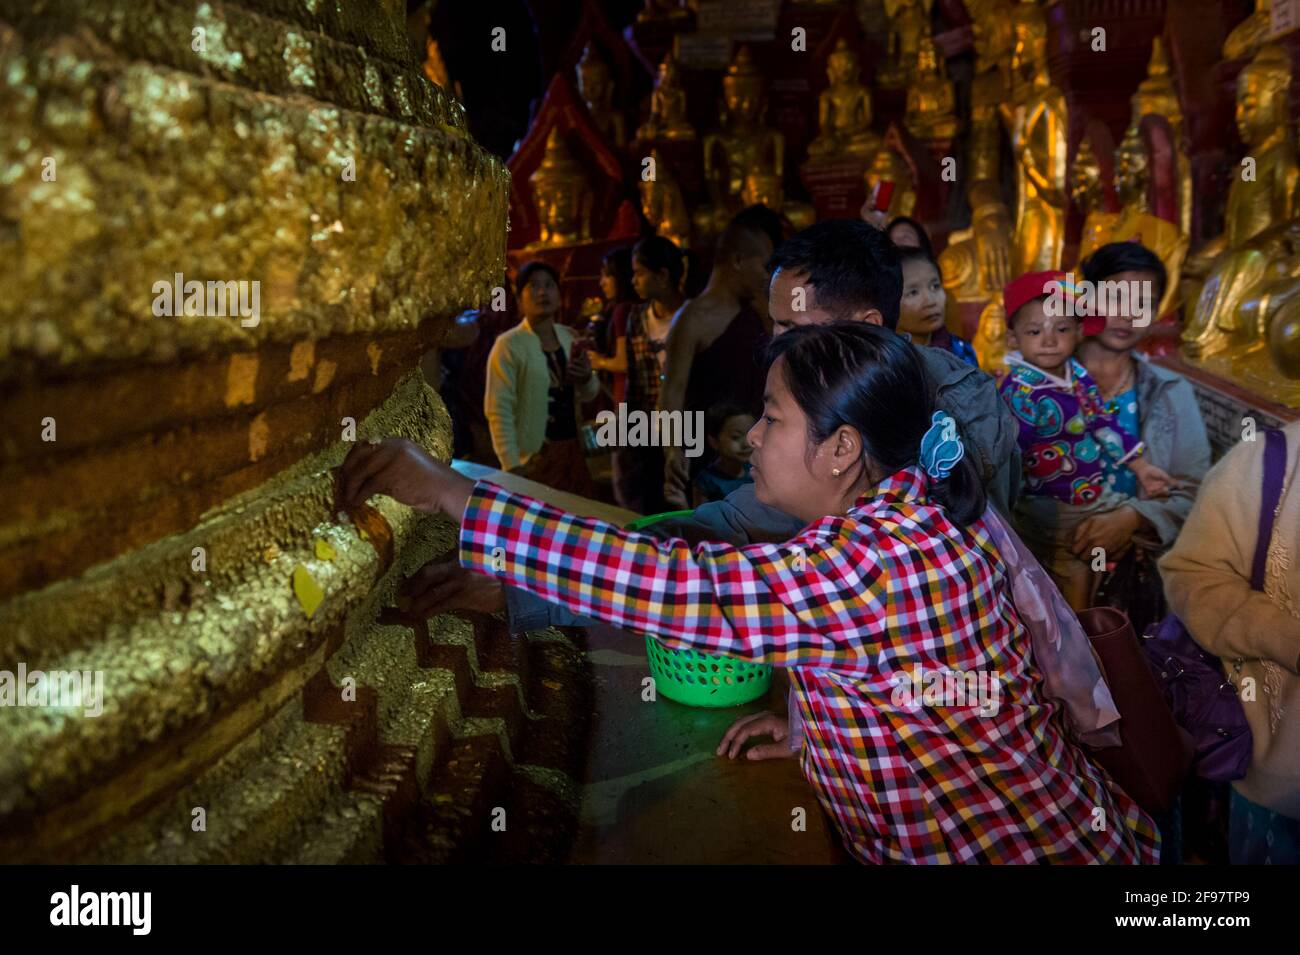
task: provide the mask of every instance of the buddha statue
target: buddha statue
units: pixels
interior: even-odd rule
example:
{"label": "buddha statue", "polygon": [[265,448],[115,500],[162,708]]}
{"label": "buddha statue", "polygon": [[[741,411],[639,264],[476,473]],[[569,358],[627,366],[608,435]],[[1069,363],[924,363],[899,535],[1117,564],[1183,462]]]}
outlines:
{"label": "buddha statue", "polygon": [[1059,268],[1062,250],[1067,196],[1066,161],[1067,112],[1063,93],[1051,82],[1046,59],[1046,23],[1041,9],[1032,3],[1021,3],[1016,9],[1013,25],[1016,41],[1012,65],[1012,100],[1001,109],[1009,131],[1016,164],[1017,191],[1016,234],[1010,269],[1013,275]]}
{"label": "buddha statue", "polygon": [[999,379],[1003,377],[1007,371],[1005,360],[1007,341],[1007,324],[1005,310],[1002,299],[995,296],[985,306],[980,314],[976,331],[971,344],[975,351],[980,368]]}
{"label": "buddha statue", "polygon": [[671,50],[660,64],[651,96],[650,114],[646,122],[637,131],[637,139],[644,141],[660,139],[673,140],[693,140],[697,133],[687,119],[686,97],[679,80],[677,61]]}
{"label": "buddha statue", "polygon": [[879,147],[881,140],[871,129],[872,111],[870,92],[860,81],[858,57],[841,36],[827,62],[828,87],[820,93],[818,103],[819,134],[808,147],[808,156],[859,156],[871,158]]}
{"label": "buddha statue", "polygon": [[1259,326],[1245,326],[1239,314],[1242,303],[1271,281],[1286,277],[1291,249],[1288,225],[1294,213],[1294,195],[1298,172],[1289,114],[1290,59],[1282,48],[1271,43],[1260,50],[1238,77],[1236,120],[1250,166],[1239,166],[1228,192],[1224,232],[1189,259],[1187,274],[1206,279],[1183,334],[1184,352],[1192,359],[1204,358],[1235,346],[1249,346],[1263,336]]}
{"label": "buddha statue", "polygon": [[951,233],[939,263],[949,298],[957,303],[982,301],[999,294],[1010,278],[1010,265],[1015,229],[1000,185],[1001,136],[1000,107],[1010,96],[1010,55],[1013,45],[1011,0],[967,0],[975,49],[975,73],[971,87],[970,127],[966,165],[966,196],[971,215],[971,227]]}
{"label": "buddha statue", "polygon": [[900,89],[908,85],[914,72],[923,36],[929,36],[929,0],[885,0],[885,12],[889,19],[888,46],[888,59],[877,68],[877,80],[883,88]]}
{"label": "buddha statue", "polygon": [[652,149],[650,154],[656,171],[654,179],[642,180],[639,184],[642,212],[656,233],[669,239],[683,249],[689,246],[691,219],[678,182],[671,169],[664,161],[658,149]]}
{"label": "buddha statue", "polygon": [[1178,226],[1183,233],[1190,235],[1192,228],[1192,187],[1191,166],[1184,139],[1185,122],[1178,95],[1172,81],[1162,39],[1158,35],[1154,40],[1147,74],[1132,98],[1132,124],[1138,126],[1146,115],[1163,116],[1170,125],[1177,149],[1175,174],[1177,179]]}
{"label": "buddha statue", "polygon": [[644,8],[639,12],[636,19],[638,23],[677,21],[688,17],[691,13],[680,0],[645,0]]}
{"label": "buddha statue", "polygon": [[1233,60],[1253,56],[1269,36],[1271,28],[1271,12],[1272,0],[1255,0],[1255,11],[1232,30],[1224,41],[1222,52],[1225,60]]}
{"label": "buddha statue", "polygon": [[538,168],[529,178],[540,226],[540,239],[527,247],[534,248],[566,245],[588,240],[592,193],[586,187],[585,177],[579,164],[572,157],[557,127],[552,127],[548,136],[543,159]]}
{"label": "buddha statue", "polygon": [[1076,154],[1072,170],[1070,193],[1074,202],[1085,215],[1078,256],[1081,261],[1098,248],[1110,242],[1114,226],[1120,217],[1120,212],[1108,211],[1101,162],[1090,136],[1086,133]]}
{"label": "buddha statue", "polygon": [[590,41],[584,49],[576,69],[579,94],[589,111],[597,127],[611,145],[621,149],[626,143],[624,118],[613,106],[614,87],[609,66]]}
{"label": "buddha statue", "polygon": [[949,141],[957,134],[958,122],[954,112],[955,102],[954,88],[938,58],[935,46],[927,30],[923,38],[918,55],[916,72],[908,88],[907,105],[904,123],[909,131],[923,141]]}
{"label": "buddha statue", "polygon": [[783,215],[797,231],[812,225],[816,218],[816,212],[811,205],[792,200],[785,200],[782,178],[773,174],[755,171],[746,176],[741,196],[742,206],[747,207],[751,205],[760,204]]}
{"label": "buddha statue", "polygon": [[892,191],[887,208],[884,212],[886,221],[901,215],[910,216],[915,208],[916,196],[914,182],[910,168],[901,156],[888,146],[882,146],[877,152],[870,167],[864,175],[864,184],[869,203],[882,183],[892,183]]}
{"label": "buddha statue", "polygon": [[1166,288],[1156,314],[1157,318],[1166,315],[1178,300],[1179,284],[1183,261],[1189,245],[1189,236],[1181,230],[1176,222],[1171,222],[1152,214],[1149,201],[1150,179],[1148,154],[1137,127],[1130,127],[1116,153],[1116,188],[1122,211],[1112,226],[1109,241],[1138,241],[1156,254],[1165,266],[1167,277]]}
{"label": "buddha statue", "polygon": [[706,217],[729,216],[740,210],[745,177],[753,172],[767,173],[780,177],[784,175],[784,140],[781,133],[761,125],[765,107],[762,78],[754,63],[748,46],[741,46],[723,79],[722,127],[707,135],[703,143],[703,169],[711,200],[710,206],[699,211]]}

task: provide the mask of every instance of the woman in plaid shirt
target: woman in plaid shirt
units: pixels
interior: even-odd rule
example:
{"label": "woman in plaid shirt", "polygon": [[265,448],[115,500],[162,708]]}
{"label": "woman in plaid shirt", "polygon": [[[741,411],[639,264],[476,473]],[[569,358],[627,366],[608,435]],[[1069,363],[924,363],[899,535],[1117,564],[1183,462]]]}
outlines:
{"label": "woman in plaid shirt", "polygon": [[[1005,567],[983,524],[984,494],[950,417],[933,411],[932,387],[914,348],[892,332],[863,323],[796,328],[774,340],[763,417],[749,434],[758,498],[809,523],[786,544],[732,545],[661,540],[569,514],[485,482],[471,483],[409,442],[393,440],[355,447],[343,466],[339,505],[350,510],[377,492],[461,520],[460,563],[612,624],[685,647],[789,667],[804,729],[803,770],[854,856],[864,862],[1156,862],[1159,840],[1153,822],[1066,738],[1059,709],[1044,700],[1027,633],[1012,602]],[[993,691],[979,697],[930,692],[963,676]]]}

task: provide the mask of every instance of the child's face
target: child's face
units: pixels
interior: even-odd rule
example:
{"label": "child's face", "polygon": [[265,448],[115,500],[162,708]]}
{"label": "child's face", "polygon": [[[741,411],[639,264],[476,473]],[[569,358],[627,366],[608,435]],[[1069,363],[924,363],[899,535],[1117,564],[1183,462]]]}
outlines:
{"label": "child's face", "polygon": [[943,326],[946,296],[939,273],[933,265],[925,261],[907,261],[902,266],[903,284],[898,330],[913,335],[928,336]]}
{"label": "child's face", "polygon": [[729,461],[743,463],[749,460],[753,450],[747,439],[747,434],[756,422],[751,415],[740,414],[727,418],[717,436],[710,436],[709,441],[710,445],[720,458]]}
{"label": "child's face", "polygon": [[1059,375],[1078,344],[1080,333],[1080,322],[1072,316],[1049,316],[1045,313],[1044,300],[1040,299],[1026,304],[1019,309],[1010,324],[1010,339],[1028,363],[1046,372]]}

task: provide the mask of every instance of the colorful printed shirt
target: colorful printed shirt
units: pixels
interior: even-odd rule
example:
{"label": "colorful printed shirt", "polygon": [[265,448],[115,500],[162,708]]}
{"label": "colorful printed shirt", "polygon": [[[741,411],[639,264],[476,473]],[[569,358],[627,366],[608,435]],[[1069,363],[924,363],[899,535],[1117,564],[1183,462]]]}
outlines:
{"label": "colorful printed shirt", "polygon": [[1143,453],[1143,443],[1122,428],[1114,415],[1107,412],[1095,382],[1074,357],[1067,361],[1064,380],[1048,374],[1024,361],[1017,352],[1007,355],[1008,372],[999,389],[1018,420],[1026,494],[1053,497],[1068,504],[1081,505],[1095,501],[1105,489],[1103,455],[1119,467]]}
{"label": "colorful printed shirt", "polygon": [[[660,539],[569,514],[483,481],[475,484],[460,530],[460,563],[592,617],[665,643],[789,667],[805,738],[800,765],[854,856],[864,862],[1155,862],[1160,840],[1150,819],[1064,736],[1059,707],[1043,700],[1027,634],[1015,610],[1004,566],[982,522],[961,530],[927,496],[927,478],[914,467],[891,475],[843,516],[822,517],[785,543],[745,546]],[[981,704],[971,683],[985,682]]]}

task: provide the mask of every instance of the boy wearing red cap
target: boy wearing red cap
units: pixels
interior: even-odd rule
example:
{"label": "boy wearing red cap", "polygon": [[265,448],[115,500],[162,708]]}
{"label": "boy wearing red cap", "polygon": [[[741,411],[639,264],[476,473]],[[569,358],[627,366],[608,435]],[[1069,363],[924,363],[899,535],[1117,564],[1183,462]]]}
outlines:
{"label": "boy wearing red cap", "polygon": [[1143,444],[1126,433],[1106,409],[1096,384],[1073,355],[1082,335],[1095,334],[1106,322],[1099,316],[1076,317],[1064,301],[1066,276],[1057,270],[1024,274],[1005,287],[1004,296],[1010,343],[1017,349],[1006,356],[1009,371],[999,390],[1018,420],[1024,487],[1015,514],[1017,529],[1076,610],[1089,606],[1096,575],[1090,572],[1093,555],[1077,558],[1071,548],[1075,528],[1086,518],[1115,509],[1125,501],[1105,484],[1103,457],[1131,469],[1148,496],[1166,493],[1172,481],[1167,473],[1142,458]]}

